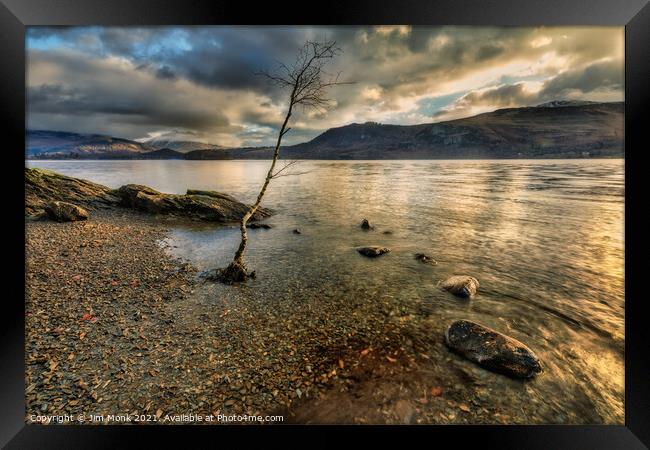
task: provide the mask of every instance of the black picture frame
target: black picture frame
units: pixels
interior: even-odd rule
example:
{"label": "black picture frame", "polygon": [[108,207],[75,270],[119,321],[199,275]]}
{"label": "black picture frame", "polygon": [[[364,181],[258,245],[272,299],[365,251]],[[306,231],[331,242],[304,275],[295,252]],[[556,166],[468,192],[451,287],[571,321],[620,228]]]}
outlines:
{"label": "black picture frame", "polygon": [[[177,433],[185,439],[235,432],[240,438],[250,434],[251,427],[125,427],[44,426],[25,424],[24,315],[24,225],[20,225],[23,216],[24,156],[17,148],[25,146],[25,27],[32,25],[173,25],[218,24],[310,24],[315,25],[376,24],[534,26],[543,25],[625,25],[625,123],[626,137],[625,178],[625,233],[631,245],[626,246],[625,281],[626,308],[625,389],[625,426],[436,426],[400,427],[362,427],[361,431],[377,431],[383,440],[389,432],[400,439],[405,431],[422,434],[421,438],[442,443],[442,436],[458,441],[469,439],[479,442],[482,448],[599,449],[647,448],[650,443],[649,331],[643,309],[646,299],[642,296],[643,276],[639,265],[647,239],[642,231],[643,195],[639,189],[643,181],[644,126],[648,124],[646,111],[649,106],[650,58],[650,7],[647,0],[463,0],[404,0],[400,2],[360,0],[352,2],[330,1],[327,9],[290,7],[287,3],[261,2],[158,0],[0,0],[0,23],[2,124],[6,126],[3,143],[7,168],[3,177],[5,185],[4,211],[11,217],[11,234],[5,235],[5,248],[12,248],[6,265],[18,273],[4,280],[2,324],[0,331],[2,381],[0,391],[0,444],[9,448],[42,448],[115,447],[153,434],[166,439]],[[282,426],[255,428],[266,435],[282,433],[284,439],[303,439],[302,433],[327,433],[334,428],[348,430],[344,427],[300,427]]]}

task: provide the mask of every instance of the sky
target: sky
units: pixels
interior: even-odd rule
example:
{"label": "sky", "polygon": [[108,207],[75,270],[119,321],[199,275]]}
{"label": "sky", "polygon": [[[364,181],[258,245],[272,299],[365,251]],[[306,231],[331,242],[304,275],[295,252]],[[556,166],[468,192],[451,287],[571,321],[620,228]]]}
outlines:
{"label": "sky", "polygon": [[326,69],[350,84],[335,86],[329,90],[330,106],[326,111],[300,110],[292,117],[291,130],[283,139],[286,144],[305,142],[329,128],[355,123],[375,122],[407,125],[456,119],[507,107],[531,106],[554,100],[622,101],[624,97],[624,29],[620,27],[586,27],[520,28],[375,26],[315,27],[298,26],[236,27],[217,26],[157,27],[29,27],[27,34],[27,128],[103,134],[142,141],[151,138],[197,141],[235,147],[272,145],[287,108],[288,93],[256,73],[263,71],[275,72],[281,63],[290,64],[305,41],[335,40],[342,51]]}

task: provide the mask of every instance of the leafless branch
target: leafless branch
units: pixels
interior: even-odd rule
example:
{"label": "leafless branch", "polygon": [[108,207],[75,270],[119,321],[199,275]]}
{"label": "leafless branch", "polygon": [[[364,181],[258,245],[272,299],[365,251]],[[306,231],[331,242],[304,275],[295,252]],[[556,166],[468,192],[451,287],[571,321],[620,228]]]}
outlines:
{"label": "leafless branch", "polygon": [[295,166],[301,162],[297,160],[291,160],[284,163],[283,167],[276,171],[272,176],[273,179],[286,176],[296,176],[305,174],[310,173],[310,171],[296,172],[285,172],[290,168]]}

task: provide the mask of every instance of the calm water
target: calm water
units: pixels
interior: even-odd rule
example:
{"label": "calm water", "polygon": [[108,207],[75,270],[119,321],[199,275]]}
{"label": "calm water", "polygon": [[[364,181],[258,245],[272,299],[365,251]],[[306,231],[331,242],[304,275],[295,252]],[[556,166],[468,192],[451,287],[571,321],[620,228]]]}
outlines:
{"label": "calm water", "polygon": [[[302,174],[273,180],[263,204],[276,212],[268,221],[275,227],[270,230],[250,230],[249,265],[259,273],[249,288],[271,295],[287,295],[287,286],[302,286],[291,291],[296,303],[317,302],[322,294],[343,296],[362,291],[367,295],[428,303],[440,324],[466,317],[517,337],[535,350],[545,363],[545,372],[534,387],[547,396],[582,396],[603,422],[623,421],[624,366],[624,160],[505,161],[303,161],[293,170]],[[218,190],[252,203],[270,162],[266,161],[33,161],[28,164],[115,187],[129,183],[145,184],[164,192],[184,193],[187,188]],[[239,242],[237,228],[205,226],[172,230],[176,252],[202,269],[226,266]],[[470,302],[459,301],[435,287],[437,282],[452,274],[469,274],[481,280],[480,296]],[[372,261],[354,252],[356,246],[373,244],[389,246],[392,253]],[[426,252],[439,262],[434,268],[413,259],[415,252]],[[364,217],[377,227],[374,232],[361,232],[358,225]],[[304,233],[298,237],[291,232],[296,227]]]}

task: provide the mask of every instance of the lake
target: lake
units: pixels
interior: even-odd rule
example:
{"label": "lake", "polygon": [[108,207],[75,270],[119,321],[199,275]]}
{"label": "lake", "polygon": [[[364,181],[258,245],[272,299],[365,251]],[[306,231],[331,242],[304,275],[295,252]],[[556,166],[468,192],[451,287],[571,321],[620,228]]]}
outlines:
{"label": "lake", "polygon": [[[248,265],[258,276],[244,287],[214,286],[213,295],[283,302],[278,311],[306,308],[315,316],[328,302],[361,299],[367,304],[396,305],[403,316],[409,316],[420,333],[438,336],[452,320],[466,318],[494,328],[527,343],[542,359],[545,372],[533,381],[519,385],[501,376],[490,377],[488,397],[530,409],[538,423],[623,423],[624,414],[624,160],[620,159],[597,160],[303,161],[292,168],[294,174],[273,180],[262,205],[275,211],[267,221],[273,229],[249,231]],[[216,190],[253,203],[270,161],[29,161],[28,166],[48,169],[114,187],[130,183],[145,184],[163,192],[184,193],[188,188]],[[227,265],[238,245],[239,233],[237,227],[202,224],[171,227],[171,251],[203,270]],[[479,295],[470,301],[458,300],[436,286],[438,282],[453,274],[468,274],[480,279]],[[362,257],[354,249],[362,245],[386,245],[392,252],[374,260]],[[337,320],[354,327],[353,306],[349,311],[337,311]],[[413,258],[419,251],[435,258],[436,266],[425,265]],[[358,227],[365,217],[376,229],[366,233]],[[430,370],[442,377],[444,369],[432,361]],[[321,326],[327,331],[329,318],[324,317]]]}

